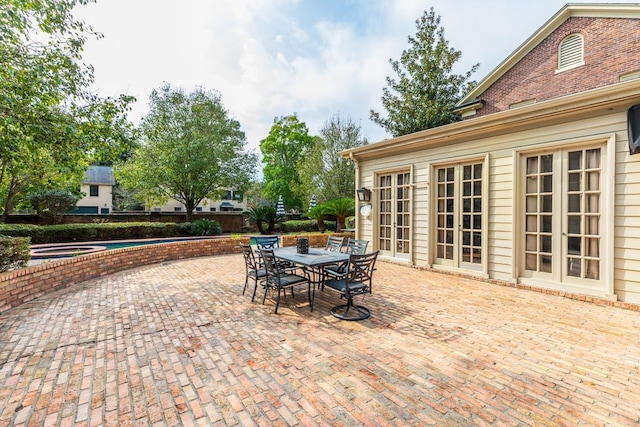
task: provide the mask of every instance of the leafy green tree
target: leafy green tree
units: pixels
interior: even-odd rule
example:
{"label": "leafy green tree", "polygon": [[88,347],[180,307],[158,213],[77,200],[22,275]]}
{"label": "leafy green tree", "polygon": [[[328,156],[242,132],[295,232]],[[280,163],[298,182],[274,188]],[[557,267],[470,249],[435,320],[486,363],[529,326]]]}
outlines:
{"label": "leafy green tree", "polygon": [[124,96],[114,99],[102,99],[89,91],[93,78],[93,68],[81,62],[81,53],[87,36],[100,36],[83,23],[74,19],[71,13],[74,6],[87,4],[88,0],[42,0],[38,1],[6,0],[0,6],[0,208],[3,222],[17,205],[26,202],[25,196],[38,189],[67,188],[78,189],[84,173],[93,156],[106,157],[120,151],[120,143],[130,144],[134,127],[126,120],[126,113],[133,98]]}
{"label": "leafy green tree", "polygon": [[203,199],[220,197],[230,188],[243,192],[255,171],[257,160],[255,153],[245,151],[246,140],[238,121],[230,118],[222,103],[219,93],[200,88],[189,94],[165,84],[161,89],[152,91],[150,98],[151,110],[143,119],[141,126],[144,142],[135,152],[131,160],[117,164],[114,172],[117,178],[125,187],[138,189],[148,203],[163,203],[172,198],[185,205],[188,221],[193,221],[193,211]]}
{"label": "leafy green tree", "polygon": [[313,207],[303,214],[303,216],[311,220],[315,220],[318,226],[318,230],[323,234],[326,230],[326,225],[324,221],[327,215],[325,206],[322,204]]}
{"label": "leafy green tree", "polygon": [[[264,205],[249,207],[248,213],[249,221],[254,224],[255,224],[260,234],[271,234],[274,232],[276,224],[284,221],[284,217],[277,215],[277,207]],[[263,228],[265,223],[267,224],[267,229]]]}
{"label": "leafy green tree", "polygon": [[339,231],[345,228],[345,224],[347,217],[355,215],[355,200],[352,198],[343,198],[341,199],[337,199],[331,200],[327,202],[323,205],[325,213],[336,217],[336,230]]}
{"label": "leafy green tree", "polygon": [[281,194],[286,208],[301,208],[307,203],[302,186],[301,174],[306,173],[300,166],[302,161],[309,152],[313,145],[314,138],[309,135],[307,125],[299,120],[295,114],[274,119],[274,123],[267,137],[260,142],[260,147],[264,164],[263,173],[265,185],[264,190],[264,196],[274,202]]}
{"label": "leafy green tree", "polygon": [[28,198],[32,206],[39,216],[47,219],[52,223],[59,223],[66,212],[74,209],[80,197],[72,192],[63,190],[42,190],[35,193],[30,194]]}
{"label": "leafy green tree", "polygon": [[301,177],[302,187],[306,198],[310,201],[311,195],[316,195],[316,199],[321,202],[333,199],[352,198],[355,192],[355,173],[352,161],[343,159],[338,153],[344,150],[367,144],[367,140],[361,133],[361,125],[356,124],[349,118],[344,118],[335,114],[331,119],[326,121],[320,131],[320,136],[314,138],[314,145],[302,161],[300,169],[306,171]]}
{"label": "leafy green tree", "polygon": [[444,28],[440,26],[440,17],[432,8],[416,21],[417,30],[416,37],[409,36],[408,40],[410,47],[403,51],[399,61],[390,59],[393,70],[398,76],[398,80],[387,76],[386,80],[388,87],[383,88],[382,103],[389,117],[383,117],[377,112],[370,110],[370,119],[395,137],[443,125],[457,121],[459,117],[453,112],[453,108],[458,100],[476,84],[469,81],[472,73],[476,71],[479,64],[474,65],[471,70],[463,74],[456,74],[452,72],[454,64],[461,58],[461,52],[449,47],[449,43],[444,37]]}

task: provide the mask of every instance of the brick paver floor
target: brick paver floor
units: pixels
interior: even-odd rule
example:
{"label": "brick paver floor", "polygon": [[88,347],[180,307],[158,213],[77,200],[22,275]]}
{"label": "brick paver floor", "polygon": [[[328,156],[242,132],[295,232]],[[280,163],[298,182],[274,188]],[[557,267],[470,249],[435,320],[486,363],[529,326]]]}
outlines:
{"label": "brick paver floor", "polygon": [[305,426],[425,426],[499,425],[504,426],[628,426],[640,424],[640,313],[598,305],[380,262],[375,277],[373,293],[358,300],[372,310],[372,318],[361,322],[344,322],[331,317],[328,309],[340,301],[329,289],[316,297],[316,308],[311,314],[304,292],[285,298],[276,316],[272,300],[251,302],[250,295],[241,295],[244,278],[243,257],[233,255],[186,260],[142,267],[100,278],[41,298],[0,315],[0,426],[136,425]]}

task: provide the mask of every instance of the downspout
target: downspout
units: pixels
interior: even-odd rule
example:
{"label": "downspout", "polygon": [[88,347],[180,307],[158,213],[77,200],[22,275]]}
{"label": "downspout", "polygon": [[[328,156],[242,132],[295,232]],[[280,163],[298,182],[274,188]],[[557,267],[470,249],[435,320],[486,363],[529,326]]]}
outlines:
{"label": "downspout", "polygon": [[[355,226],[356,224],[355,237],[356,239],[360,239],[361,233],[361,218],[358,199],[356,194],[354,194],[354,198],[356,201],[356,206],[355,213],[356,217]],[[355,169],[355,187],[354,191],[361,187],[360,178],[360,172],[359,165],[357,161],[353,156],[353,152],[349,152],[349,159],[354,163]]]}

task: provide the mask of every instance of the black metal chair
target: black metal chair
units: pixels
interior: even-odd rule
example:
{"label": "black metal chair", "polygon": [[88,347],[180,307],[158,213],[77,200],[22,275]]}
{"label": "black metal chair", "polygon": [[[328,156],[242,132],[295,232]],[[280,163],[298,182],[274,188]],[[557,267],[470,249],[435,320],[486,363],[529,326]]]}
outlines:
{"label": "black metal chair", "polygon": [[344,237],[340,237],[331,235],[329,235],[327,239],[325,250],[335,252],[340,252],[344,243]]}
{"label": "black metal chair", "polygon": [[305,270],[299,269],[303,274],[297,274],[290,270],[283,271],[280,266],[278,259],[274,256],[273,250],[263,249],[261,253],[266,272],[265,289],[263,300],[264,305],[268,290],[271,289],[277,292],[276,299],[275,312],[276,314],[279,306],[281,292],[286,292],[286,288],[291,288],[293,297],[293,288],[296,286],[307,284],[308,292],[308,298],[311,311],[313,311],[313,301],[312,286],[310,278]]}
{"label": "black metal chair", "polygon": [[246,273],[245,282],[242,295],[244,295],[250,279],[254,280],[254,288],[252,298],[252,302],[254,301],[259,281],[263,281],[266,277],[267,273],[264,267],[257,261],[252,248],[249,244],[240,243],[241,250],[245,259]]}
{"label": "black metal chair", "polygon": [[369,241],[365,240],[360,240],[349,238],[345,246],[345,252],[352,254],[362,254],[366,253],[366,250],[368,246]]}
{"label": "black metal chair", "polygon": [[[358,240],[349,238],[344,248],[346,253],[359,255],[365,253],[369,242],[366,240]],[[324,274],[330,277],[335,278],[340,278],[344,277],[347,271],[348,262],[344,262],[338,264],[326,266],[324,270]]]}
{"label": "black metal chair", "polygon": [[341,297],[346,299],[346,304],[339,305],[331,308],[331,314],[339,319],[353,321],[366,319],[370,317],[370,310],[366,307],[354,304],[353,297],[369,293],[372,281],[372,276],[379,251],[366,254],[351,254],[347,271],[344,276],[335,278],[325,281],[324,287],[338,291]]}

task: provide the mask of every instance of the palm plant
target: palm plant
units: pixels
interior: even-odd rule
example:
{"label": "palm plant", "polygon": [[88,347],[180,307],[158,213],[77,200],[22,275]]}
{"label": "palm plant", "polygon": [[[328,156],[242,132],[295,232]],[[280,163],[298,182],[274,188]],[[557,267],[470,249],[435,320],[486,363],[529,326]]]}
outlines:
{"label": "palm plant", "polygon": [[[284,217],[278,216],[276,208],[272,206],[260,205],[262,206],[251,207],[248,211],[249,220],[256,225],[260,234],[272,234],[275,229],[275,224],[284,220]],[[263,230],[263,225],[266,221],[267,225],[267,229]]]}
{"label": "palm plant", "polygon": [[341,199],[336,199],[328,201],[324,204],[325,212],[326,214],[335,216],[337,222],[336,226],[336,230],[339,231],[345,228],[345,224],[346,218],[355,215],[355,203],[354,199],[350,198],[343,198]]}
{"label": "palm plant", "polygon": [[315,220],[318,226],[318,230],[323,234],[326,230],[326,226],[324,222],[326,217],[325,206],[321,204],[313,207],[306,212],[303,216],[308,218],[312,220]]}

